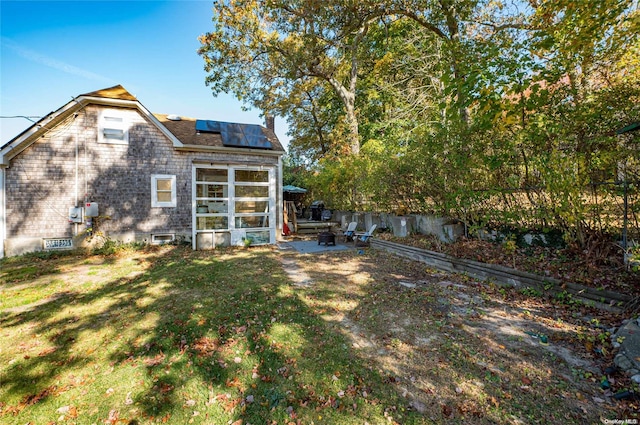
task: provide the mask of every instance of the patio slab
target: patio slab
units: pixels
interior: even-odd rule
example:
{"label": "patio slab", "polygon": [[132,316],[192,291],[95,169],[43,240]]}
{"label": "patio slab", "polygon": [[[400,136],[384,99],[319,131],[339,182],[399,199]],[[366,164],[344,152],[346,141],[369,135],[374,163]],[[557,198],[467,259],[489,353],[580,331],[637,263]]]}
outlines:
{"label": "patio slab", "polygon": [[279,249],[286,250],[290,250],[292,249],[300,253],[318,253],[334,251],[341,251],[346,250],[352,248],[352,247],[345,245],[339,244],[327,246],[323,244],[318,244],[318,242],[314,240],[310,241],[302,241],[280,242],[278,245]]}

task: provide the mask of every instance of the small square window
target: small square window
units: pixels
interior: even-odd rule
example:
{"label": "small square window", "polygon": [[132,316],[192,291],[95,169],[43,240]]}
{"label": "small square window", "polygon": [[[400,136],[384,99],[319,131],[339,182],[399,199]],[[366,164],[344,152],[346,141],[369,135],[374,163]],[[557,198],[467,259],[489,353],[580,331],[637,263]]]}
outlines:
{"label": "small square window", "polygon": [[103,143],[122,144],[128,144],[129,129],[129,125],[128,121],[121,111],[113,109],[107,109],[100,112],[98,132],[99,136],[99,142]]}
{"label": "small square window", "polygon": [[113,141],[124,141],[125,139],[125,133],[123,130],[107,128],[103,129],[103,139],[106,141],[110,140]]}
{"label": "small square window", "polygon": [[151,175],[151,182],[152,207],[177,207],[176,181],[176,176],[172,175]]}

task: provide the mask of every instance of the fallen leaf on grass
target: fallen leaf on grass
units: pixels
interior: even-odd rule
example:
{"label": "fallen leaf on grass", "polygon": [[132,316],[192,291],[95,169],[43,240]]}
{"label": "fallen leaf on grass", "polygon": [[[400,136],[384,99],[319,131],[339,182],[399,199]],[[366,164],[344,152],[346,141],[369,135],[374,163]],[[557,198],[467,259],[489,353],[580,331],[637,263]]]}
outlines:
{"label": "fallen leaf on grass", "polygon": [[194,341],[194,348],[196,352],[199,357],[206,357],[211,356],[218,350],[219,344],[219,340],[214,338],[206,337],[202,337]]}
{"label": "fallen leaf on grass", "polygon": [[166,394],[170,392],[174,389],[174,386],[170,384],[165,382],[160,385],[160,391],[162,394]]}
{"label": "fallen leaf on grass", "polygon": [[21,408],[20,410],[24,409],[24,407],[36,404],[37,403],[55,393],[56,393],[56,387],[52,386],[44,389],[38,394],[33,394],[25,396],[20,403]]}
{"label": "fallen leaf on grass", "polygon": [[119,413],[117,410],[113,409],[109,412],[108,417],[104,422],[105,423],[109,425],[115,425],[118,421],[119,417]]}
{"label": "fallen leaf on grass", "polygon": [[146,366],[151,367],[156,366],[160,364],[164,361],[165,357],[164,353],[162,351],[155,356],[151,358],[148,357],[143,360],[143,362]]}
{"label": "fallen leaf on grass", "polygon": [[[64,413],[68,419],[69,418],[74,419],[78,417],[77,407],[73,406],[66,406],[67,408],[65,412]],[[58,413],[62,413],[64,412],[60,412]],[[60,411],[60,409],[57,410]]]}
{"label": "fallen leaf on grass", "polygon": [[443,404],[442,403],[441,408],[442,413],[445,417],[449,417],[452,415],[453,411],[453,409],[447,405]]}
{"label": "fallen leaf on grass", "polygon": [[241,403],[243,399],[241,398],[235,399],[231,399],[230,395],[226,394],[218,394],[214,399],[220,403],[224,410],[224,411],[228,413],[233,411],[237,405]]}
{"label": "fallen leaf on grass", "polygon": [[235,377],[231,379],[227,379],[226,383],[225,383],[227,387],[236,387],[242,390],[243,390],[243,385],[241,381],[236,377]]}
{"label": "fallen leaf on grass", "polygon": [[54,353],[57,349],[56,347],[51,347],[49,348],[44,350],[37,354],[39,355],[36,356],[41,357]]}

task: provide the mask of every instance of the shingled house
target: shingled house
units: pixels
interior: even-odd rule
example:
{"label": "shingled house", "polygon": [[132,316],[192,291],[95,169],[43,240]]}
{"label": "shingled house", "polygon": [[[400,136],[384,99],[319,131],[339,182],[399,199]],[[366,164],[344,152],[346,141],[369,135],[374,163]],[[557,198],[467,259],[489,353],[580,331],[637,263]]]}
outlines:
{"label": "shingled house", "polygon": [[162,243],[178,239],[189,241],[195,249],[209,249],[218,245],[273,244],[282,231],[282,147],[271,127],[203,120],[151,113],[121,85],[78,96],[42,119],[0,148],[0,257],[14,255],[30,251],[73,247],[81,237],[89,232],[101,232],[109,238],[125,242],[138,241]]}

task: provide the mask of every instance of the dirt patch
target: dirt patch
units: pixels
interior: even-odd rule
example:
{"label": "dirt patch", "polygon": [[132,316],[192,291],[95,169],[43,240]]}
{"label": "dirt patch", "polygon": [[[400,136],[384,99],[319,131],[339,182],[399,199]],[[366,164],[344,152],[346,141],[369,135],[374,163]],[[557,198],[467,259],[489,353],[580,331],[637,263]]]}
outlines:
{"label": "dirt patch", "polygon": [[600,385],[604,369],[611,364],[613,353],[607,329],[620,325],[621,317],[582,306],[557,304],[546,300],[530,298],[514,290],[496,287],[459,276],[436,272],[416,263],[370,249],[364,256],[351,252],[297,257],[298,267],[310,276],[315,284],[300,289],[300,295],[312,308],[348,336],[354,349],[382,373],[413,408],[435,421],[464,420],[470,423],[600,423],[601,418],[637,418],[638,401],[618,401],[613,398],[614,392],[628,388],[632,385],[627,377],[619,376],[612,379],[614,387],[604,390]]}

